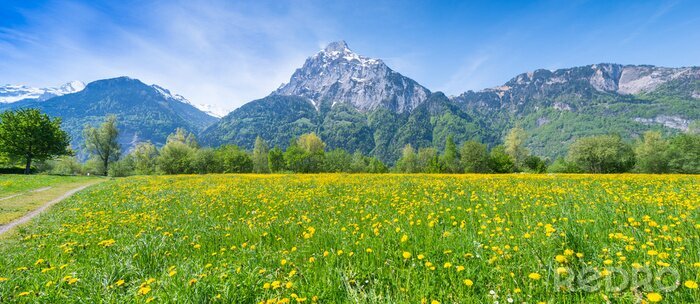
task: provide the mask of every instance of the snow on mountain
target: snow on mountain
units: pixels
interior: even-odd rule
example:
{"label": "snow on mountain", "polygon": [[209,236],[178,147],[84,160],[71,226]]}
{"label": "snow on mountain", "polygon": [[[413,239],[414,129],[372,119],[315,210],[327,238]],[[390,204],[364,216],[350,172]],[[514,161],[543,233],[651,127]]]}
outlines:
{"label": "snow on mountain", "polygon": [[200,110],[212,116],[219,118],[221,118],[227,115],[230,111],[208,104],[198,104],[193,106],[197,107]]}
{"label": "snow on mountain", "polygon": [[208,114],[215,117],[220,118],[226,115],[228,111],[209,104],[194,104],[184,97],[178,94],[172,94],[169,90],[164,88],[157,85],[152,85],[152,87],[167,100],[180,102],[191,105]]}
{"label": "snow on mountain", "polygon": [[362,112],[375,109],[381,106],[397,112],[409,112],[425,100],[430,95],[430,91],[413,80],[398,73],[389,68],[382,60],[365,57],[352,52],[344,41],[340,41],[332,43],[315,55],[307,59],[302,68],[296,70],[292,76],[289,83],[283,85],[271,94],[276,95],[289,95],[305,97],[311,100],[318,109],[321,103],[326,102],[333,104],[340,102],[349,103]]}
{"label": "snow on mountain", "polygon": [[43,101],[53,97],[64,95],[81,91],[85,88],[85,84],[80,81],[72,81],[57,87],[40,88],[36,88],[23,85],[10,85],[0,86],[0,103],[11,103],[26,99],[35,99]]}

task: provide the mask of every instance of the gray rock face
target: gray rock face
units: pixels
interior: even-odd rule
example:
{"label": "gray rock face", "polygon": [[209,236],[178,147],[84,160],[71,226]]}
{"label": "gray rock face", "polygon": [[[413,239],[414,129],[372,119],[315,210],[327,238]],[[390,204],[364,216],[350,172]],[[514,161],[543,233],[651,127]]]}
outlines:
{"label": "gray rock face", "polygon": [[338,103],[349,103],[362,112],[373,110],[379,107],[384,107],[397,112],[410,112],[429,97],[430,91],[413,80],[402,75],[392,70],[382,60],[369,58],[359,55],[350,50],[344,41],[330,43],[326,48],[315,55],[307,59],[302,68],[296,70],[288,83],[281,86],[272,94],[301,96],[310,99],[317,110],[323,102]]}
{"label": "gray rock face", "polygon": [[700,77],[700,68],[670,68],[646,66],[624,66],[619,78],[616,92],[622,94],[636,94],[644,92],[649,92],[655,90],[658,86],[670,81],[683,77],[696,78]]}
{"label": "gray rock face", "polygon": [[[542,69],[518,75],[502,86],[486,89],[477,92],[469,91],[452,99],[458,102],[466,102],[475,106],[497,108],[516,108],[535,100],[555,100],[560,97],[588,99],[593,95],[597,93],[625,95],[653,92],[662,85],[675,80],[691,81],[700,79],[700,67],[669,68],[643,65],[594,64],[590,65],[552,71]],[[553,105],[557,110],[571,110],[572,108],[556,101]],[[700,93],[693,91],[686,94],[696,98],[700,98]]]}
{"label": "gray rock face", "polygon": [[659,86],[673,80],[685,77],[690,78],[700,78],[700,68],[695,67],[671,68],[642,65],[599,64],[590,66],[594,73],[589,79],[589,83],[597,90],[603,92],[613,92],[624,95],[629,94],[636,94],[654,91]]}
{"label": "gray rock face", "polygon": [[634,118],[634,121],[650,125],[655,123],[663,125],[669,128],[677,129],[683,131],[688,131],[689,127],[691,121],[682,117],[676,116],[659,115],[653,118]]}

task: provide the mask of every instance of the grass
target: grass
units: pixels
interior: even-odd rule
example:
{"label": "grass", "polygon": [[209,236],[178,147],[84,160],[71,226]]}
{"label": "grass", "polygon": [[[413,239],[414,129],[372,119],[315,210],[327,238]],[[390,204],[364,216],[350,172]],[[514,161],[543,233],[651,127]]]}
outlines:
{"label": "grass", "polygon": [[[137,177],[108,181],[80,193],[53,208],[0,243],[0,302],[93,302],[254,303],[265,302],[378,303],[494,303],[573,303],[596,302],[632,303],[660,301],[664,303],[700,303],[697,285],[700,267],[700,185],[698,177],[674,175],[344,175],[326,174],[322,175],[230,175]],[[618,270],[630,273],[636,269],[649,270],[656,278],[637,288],[605,289],[605,282],[619,283]],[[558,284],[587,271],[602,287],[594,291],[584,291],[575,279],[572,284]],[[678,277],[663,272],[672,269]],[[674,290],[661,290],[668,284]]]}
{"label": "grass", "polygon": [[0,225],[6,224],[23,216],[29,212],[36,209],[50,201],[61,196],[68,191],[83,185],[97,181],[97,179],[89,179],[83,178],[77,179],[69,178],[64,181],[57,181],[51,184],[50,188],[44,188],[39,191],[29,191],[21,195],[9,197],[0,201]]}
{"label": "grass", "polygon": [[0,175],[0,199],[20,193],[35,189],[43,188],[60,184],[82,181],[95,178],[90,177],[72,176],[33,175]]}

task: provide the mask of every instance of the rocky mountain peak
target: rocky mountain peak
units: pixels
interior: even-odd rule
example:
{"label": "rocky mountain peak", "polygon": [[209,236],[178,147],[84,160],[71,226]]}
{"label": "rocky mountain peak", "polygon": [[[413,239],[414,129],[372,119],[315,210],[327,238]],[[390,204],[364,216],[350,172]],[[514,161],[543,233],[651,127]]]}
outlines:
{"label": "rocky mountain peak", "polygon": [[325,47],[324,51],[328,53],[335,52],[343,52],[350,51],[349,47],[345,41],[341,40],[341,41],[332,42]]}
{"label": "rocky mountain peak", "polygon": [[362,112],[382,107],[387,108],[396,112],[408,112],[427,99],[431,92],[413,80],[395,72],[380,60],[366,57],[353,52],[344,41],[337,41],[330,44],[318,53],[307,59],[303,66],[295,71],[289,82],[272,93],[274,95],[286,95],[306,97],[318,108],[323,104],[349,103]]}

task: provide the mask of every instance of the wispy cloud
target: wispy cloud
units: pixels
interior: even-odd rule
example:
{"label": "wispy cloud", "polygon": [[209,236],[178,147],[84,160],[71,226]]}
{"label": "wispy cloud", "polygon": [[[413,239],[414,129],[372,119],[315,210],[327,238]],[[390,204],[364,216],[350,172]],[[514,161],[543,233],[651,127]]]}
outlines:
{"label": "wispy cloud", "polygon": [[[120,12],[121,7],[92,6],[76,3],[53,2],[40,11],[23,11],[28,26],[16,28],[0,28],[0,60],[4,71],[0,77],[0,83],[25,83],[38,86],[54,85],[58,82],[76,79],[87,81],[126,75],[170,88],[196,103],[205,103],[232,110],[246,102],[266,95],[284,82],[314,49],[308,49],[324,38],[332,35],[332,28],[316,15],[313,9],[302,4],[279,8],[274,11],[261,7],[248,7],[244,4],[225,1],[209,1],[205,6],[201,2],[183,1],[165,1],[144,4],[136,9]],[[122,22],[119,18],[124,18],[130,22]]]}
{"label": "wispy cloud", "polygon": [[663,3],[647,18],[642,22],[636,26],[634,30],[627,36],[620,41],[621,45],[627,44],[632,41],[638,37],[659,19],[671,12],[673,8],[677,6],[681,2],[677,0],[675,1],[667,2]]}

